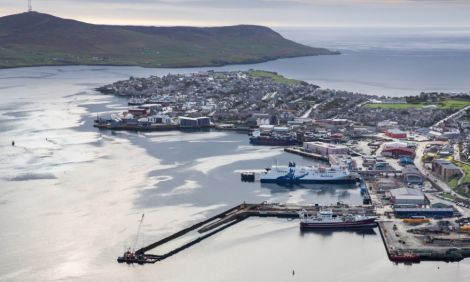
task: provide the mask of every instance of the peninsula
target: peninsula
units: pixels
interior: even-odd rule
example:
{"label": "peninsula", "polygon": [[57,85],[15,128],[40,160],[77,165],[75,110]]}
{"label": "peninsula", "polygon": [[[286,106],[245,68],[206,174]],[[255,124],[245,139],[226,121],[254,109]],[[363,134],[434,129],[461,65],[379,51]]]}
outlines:
{"label": "peninsula", "polygon": [[23,13],[0,17],[0,68],[53,65],[128,65],[148,67],[190,67],[213,66],[261,62],[281,58],[320,55],[331,55],[340,53],[321,48],[316,48],[302,45],[284,38],[278,33],[267,27],[251,25],[243,25],[219,27],[164,27],[96,25],[36,12]]}

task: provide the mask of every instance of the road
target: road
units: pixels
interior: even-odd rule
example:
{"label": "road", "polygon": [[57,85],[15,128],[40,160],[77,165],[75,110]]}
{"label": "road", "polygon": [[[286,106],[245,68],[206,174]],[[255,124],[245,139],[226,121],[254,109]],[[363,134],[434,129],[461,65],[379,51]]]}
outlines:
{"label": "road", "polygon": [[431,142],[418,142],[417,145],[416,152],[416,156],[414,162],[415,165],[423,176],[427,178],[430,182],[436,186],[441,190],[444,192],[449,192],[454,194],[449,186],[443,181],[439,179],[434,176],[427,170],[426,169],[421,161],[422,158],[424,154],[424,150],[427,144],[433,143]]}
{"label": "road", "polygon": [[444,122],[449,119],[459,115],[460,114],[465,111],[469,109],[470,109],[470,106],[467,106],[456,112],[437,122],[438,123],[434,123],[436,124],[430,128],[432,129],[432,127],[436,127],[441,123]]}

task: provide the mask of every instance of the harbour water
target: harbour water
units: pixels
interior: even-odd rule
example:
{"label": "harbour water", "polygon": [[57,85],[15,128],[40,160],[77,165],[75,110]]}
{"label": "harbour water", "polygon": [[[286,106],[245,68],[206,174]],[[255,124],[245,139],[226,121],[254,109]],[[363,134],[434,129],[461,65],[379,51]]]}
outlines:
{"label": "harbour water", "polygon": [[[328,187],[323,185],[293,188],[240,182],[239,169],[262,169],[273,164],[294,161],[299,165],[312,164],[310,160],[284,153],[281,149],[249,146],[247,135],[228,132],[173,132],[141,133],[98,131],[92,127],[92,120],[100,113],[122,110],[127,105],[125,100],[96,93],[94,87],[132,76],[161,75],[170,72],[192,72],[200,69],[148,69],[133,67],[90,67],[77,66],[28,68],[0,70],[0,222],[2,226],[0,234],[0,281],[48,281],[52,280],[111,281],[318,281],[411,281],[419,279],[430,281],[467,281],[470,277],[470,263],[468,259],[458,263],[426,262],[410,266],[392,264],[388,259],[378,231],[367,233],[343,232],[300,233],[298,222],[279,219],[248,219],[156,265],[132,266],[116,264],[116,258],[128,246],[133,246],[140,215],[145,212],[144,236],[139,238],[137,245],[149,243],[241,202],[334,203],[338,201],[357,205],[362,201],[359,188],[342,186]],[[382,78],[368,75],[374,71],[373,65],[388,60],[375,52],[355,51],[341,56],[301,58],[275,61],[256,65],[223,67],[219,69],[267,69],[332,88],[342,84],[344,89],[358,91],[372,87],[382,93],[413,93],[435,85],[450,85],[460,92],[468,88],[468,80],[457,78],[470,72],[469,56],[447,60],[443,57],[423,59],[397,58],[390,65],[383,65],[384,73],[396,73],[403,83],[381,83]],[[446,61],[442,68],[453,66],[461,71],[436,80],[432,66],[437,60]],[[409,61],[414,69],[397,68],[397,62]],[[352,69],[361,64],[361,71],[351,73],[343,69],[347,64]],[[423,80],[404,78],[408,70]],[[377,55],[379,62],[373,63]]]}

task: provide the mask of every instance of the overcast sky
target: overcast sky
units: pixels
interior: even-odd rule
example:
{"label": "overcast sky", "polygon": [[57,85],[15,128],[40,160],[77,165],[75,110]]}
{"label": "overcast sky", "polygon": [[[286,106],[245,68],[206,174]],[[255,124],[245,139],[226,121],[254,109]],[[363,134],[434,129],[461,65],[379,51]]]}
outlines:
{"label": "overcast sky", "polygon": [[[244,24],[259,24],[274,27],[298,27],[302,26],[309,27],[409,27],[470,27],[470,0],[131,0],[32,0],[34,10],[93,23],[116,24],[171,25],[189,25],[206,26]],[[0,0],[0,15],[5,15],[22,12],[27,9],[27,0]]]}

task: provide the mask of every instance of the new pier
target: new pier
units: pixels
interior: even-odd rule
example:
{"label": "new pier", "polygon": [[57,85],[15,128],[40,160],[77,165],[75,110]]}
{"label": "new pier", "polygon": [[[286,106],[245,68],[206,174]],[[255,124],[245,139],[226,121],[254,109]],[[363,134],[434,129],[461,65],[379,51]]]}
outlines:
{"label": "new pier", "polygon": [[[316,213],[322,208],[326,208],[330,209],[337,214],[356,214],[375,215],[374,210],[372,206],[352,206],[341,204],[324,207],[317,205],[299,206],[301,205],[290,205],[275,203],[264,203],[258,204],[251,204],[243,203],[227,210],[201,222],[195,224],[136,251],[136,255],[142,256],[146,258],[145,263],[153,263],[160,261],[169,257],[200,242],[205,239],[249,217],[267,217],[290,218],[292,219],[299,218],[298,212],[303,209],[310,213]],[[179,246],[173,247],[161,254],[149,254],[149,252],[155,249],[161,249],[175,241],[180,240],[189,235],[193,233],[191,238],[186,240]]]}

